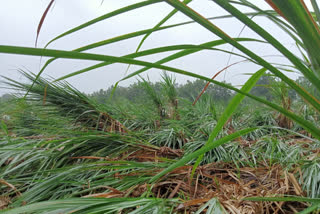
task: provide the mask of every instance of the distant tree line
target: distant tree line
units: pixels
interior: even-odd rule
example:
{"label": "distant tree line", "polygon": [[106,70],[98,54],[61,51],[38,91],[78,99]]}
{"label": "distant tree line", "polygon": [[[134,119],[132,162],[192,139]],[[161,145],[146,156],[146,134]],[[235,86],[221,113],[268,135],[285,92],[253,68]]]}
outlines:
{"label": "distant tree line", "polygon": [[[99,103],[106,103],[110,99],[112,94],[112,100],[117,100],[126,99],[130,101],[135,103],[148,102],[147,100],[149,99],[148,92],[143,85],[143,81],[139,81],[132,84],[127,87],[119,86],[114,90],[114,85],[106,89],[107,90],[101,89],[89,95],[89,96],[95,99]],[[189,80],[184,84],[174,84],[175,90],[179,98],[186,99],[192,102],[194,101],[204,88],[208,82],[198,79],[190,82]],[[205,91],[206,96],[211,96],[215,101],[220,102],[228,102],[234,94],[231,90],[222,87],[211,83]],[[158,94],[164,94],[169,92],[163,91],[163,82],[157,82],[153,83],[151,82],[147,82],[154,90]]]}
{"label": "distant tree line", "polygon": [[[149,97],[148,92],[144,86],[144,81],[141,80],[126,87],[122,86],[117,86],[114,90],[114,85],[106,89],[101,89],[88,95],[99,103],[105,103],[112,99],[113,101],[122,100],[127,100],[134,103],[144,103],[149,102]],[[249,92],[252,94],[266,99],[270,101],[274,101],[280,97],[289,97],[292,101],[298,98],[297,94],[283,83],[270,74],[266,74],[260,78],[255,87]],[[193,102],[204,88],[207,82],[203,80],[197,79],[193,81],[188,80],[185,84],[179,84],[175,82],[174,83],[175,90],[177,94],[177,97],[185,99]],[[206,96],[211,97],[214,101],[227,103],[232,98],[235,93],[230,90],[211,83],[205,91]],[[295,81],[300,85],[305,88],[314,96],[318,99],[320,99],[320,94],[311,84],[308,80],[301,76]],[[149,85],[153,88],[156,93],[161,94],[168,93],[163,90],[163,82],[154,82],[147,81]],[[7,93],[0,96],[0,104],[9,101],[16,96]],[[232,84],[224,82],[226,84]]]}

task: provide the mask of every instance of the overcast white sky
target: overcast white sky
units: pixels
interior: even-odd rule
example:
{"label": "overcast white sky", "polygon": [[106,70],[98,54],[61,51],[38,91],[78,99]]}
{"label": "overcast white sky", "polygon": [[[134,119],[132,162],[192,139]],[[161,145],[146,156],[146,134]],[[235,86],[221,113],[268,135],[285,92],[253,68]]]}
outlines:
{"label": "overcast white sky", "polygon": [[[164,3],[159,3],[115,17],[68,36],[51,44],[48,48],[70,50],[95,42],[127,33],[152,27],[160,21],[172,8]],[[71,28],[116,9],[140,1],[126,0],[105,0],[101,7],[101,0],[70,0],[66,1],[56,0],[45,21],[38,42],[38,47],[44,47],[46,43],[56,36]],[[50,0],[10,0],[1,2],[0,13],[0,44],[5,45],[23,46],[34,47],[37,26],[42,15]],[[189,25],[155,33],[148,38],[141,49],[146,49],[173,44],[198,44],[216,39],[214,35],[196,24]],[[210,77],[227,65],[229,55],[215,51],[205,51],[168,63],[168,65]],[[110,66],[68,79],[71,84],[80,90],[89,93],[103,88],[105,89],[124,77],[127,65],[115,64]],[[40,61],[40,57],[20,56],[0,54],[0,74],[5,76],[23,81],[22,77],[17,73],[17,69],[27,69],[33,72],[37,73],[45,60]],[[56,78],[96,63],[73,60],[57,60],[48,67],[44,74]],[[132,39],[92,50],[96,53],[119,56],[134,52],[142,37]],[[251,73],[256,71],[258,67],[248,63],[236,65],[220,76],[219,80],[225,79],[234,84],[241,84],[248,77],[242,73]],[[225,14],[225,12],[211,1],[207,0],[195,0],[189,5],[205,17],[210,17]],[[230,35],[236,37],[244,26],[239,22],[228,18],[228,20],[215,20],[214,23],[219,26]],[[287,47],[295,49],[294,43],[267,21],[262,18],[254,18],[258,22],[263,24],[271,31],[275,32]],[[258,47],[250,46],[261,55],[278,54],[267,45]],[[178,14],[166,24],[178,23],[188,20],[184,15]],[[154,69],[145,73],[153,80],[158,80],[160,72]],[[140,58],[149,61],[159,60],[167,54],[157,54],[159,55]],[[250,36],[254,35],[249,29],[245,29],[241,36]],[[182,76],[176,76],[179,83],[184,83],[188,77]],[[268,8],[263,0],[253,0],[265,8]],[[231,62],[237,62],[240,58],[232,57]],[[132,79],[121,84],[127,85],[136,79]],[[135,71],[138,67],[132,66],[129,72]],[[0,95],[8,91],[0,88]],[[282,62],[279,58],[272,58],[272,60]]]}

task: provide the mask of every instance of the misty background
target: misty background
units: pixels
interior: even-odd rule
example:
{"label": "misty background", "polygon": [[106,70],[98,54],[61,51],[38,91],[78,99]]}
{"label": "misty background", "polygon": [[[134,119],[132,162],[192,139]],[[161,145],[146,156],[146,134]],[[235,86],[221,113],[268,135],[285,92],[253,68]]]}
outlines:
{"label": "misty background", "polygon": [[[161,20],[173,9],[165,3],[158,3],[108,19],[58,40],[49,45],[49,49],[71,50],[99,41],[136,31],[151,28]],[[106,1],[96,0],[71,0],[65,1],[57,0],[49,12],[41,30],[37,47],[43,47],[53,38],[70,29],[97,17],[130,4],[141,2],[130,0],[110,0]],[[0,37],[1,45],[35,47],[36,32],[39,21],[50,0],[30,0],[26,1],[16,0],[3,1],[0,10],[0,26],[2,30]],[[190,24],[154,33],[144,42],[141,50],[175,44],[198,44],[219,39],[198,24]],[[217,51],[207,50],[167,63],[167,65],[210,77],[228,65],[241,60],[241,58]],[[100,89],[108,88],[126,75],[127,65],[118,63],[67,79],[67,81],[82,92],[91,93]],[[17,70],[21,69],[37,73],[48,58],[33,57],[29,56],[0,54],[0,75],[20,81],[25,81]],[[57,78],[97,63],[89,61],[60,59],[49,65],[43,75]],[[247,73],[253,73],[260,67],[248,62],[233,66],[218,76],[216,80],[223,80],[236,85],[242,85],[248,77]],[[89,52],[116,56],[120,56],[134,52],[142,38],[142,36],[87,51]],[[232,37],[238,37],[241,31],[241,37],[254,37],[260,39],[247,27],[242,32],[243,24],[231,18],[211,21]],[[205,17],[210,17],[228,14],[212,1],[204,0],[195,0],[188,5]],[[298,54],[295,44],[289,37],[269,21],[262,17],[255,17],[253,20],[264,26],[266,30],[277,36],[284,45]],[[274,63],[288,63],[269,45],[246,42],[246,46],[261,56],[265,56]],[[163,25],[166,25],[189,21],[183,14],[178,13]],[[162,72],[156,69],[151,69],[143,74],[153,81],[158,81]],[[153,62],[175,52],[168,52],[140,58],[138,59]],[[184,83],[192,78],[180,75],[175,75],[178,83]],[[136,81],[135,77],[120,83],[123,87]],[[263,0],[254,0],[264,9],[270,9]],[[127,74],[136,71],[140,66],[131,66]],[[0,88],[0,96],[11,91]],[[218,47],[238,52],[227,45]],[[297,74],[291,72],[290,77],[297,78]],[[5,86],[0,82],[0,87]]]}

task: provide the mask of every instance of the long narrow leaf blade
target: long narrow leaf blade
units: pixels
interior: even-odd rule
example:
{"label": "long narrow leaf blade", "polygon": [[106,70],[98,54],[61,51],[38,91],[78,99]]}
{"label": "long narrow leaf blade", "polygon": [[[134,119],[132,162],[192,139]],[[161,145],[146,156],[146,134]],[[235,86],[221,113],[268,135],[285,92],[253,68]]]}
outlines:
{"label": "long narrow leaf blade", "polygon": [[[229,103],[227,107],[222,114],[217,123],[215,127],[211,133],[208,140],[205,144],[211,144],[218,135],[219,133],[223,128],[226,123],[232,115],[242,101],[245,97],[245,95],[238,93],[239,94],[235,95]],[[260,78],[266,71],[266,70],[267,69],[263,68],[259,70],[249,78],[249,79],[244,85],[241,89],[244,93],[249,93],[250,90],[255,86],[257,82]],[[191,176],[192,178],[196,169],[201,162],[202,158],[203,160],[203,155],[201,155],[197,160],[193,168]]]}
{"label": "long narrow leaf blade", "polygon": [[53,42],[61,38],[73,33],[90,26],[99,22],[118,15],[124,13],[149,5],[163,1],[161,0],[148,0],[146,1],[140,2],[135,4],[124,7],[106,14],[97,18],[96,18],[69,30],[56,37],[50,41],[49,41],[45,47],[47,47]]}

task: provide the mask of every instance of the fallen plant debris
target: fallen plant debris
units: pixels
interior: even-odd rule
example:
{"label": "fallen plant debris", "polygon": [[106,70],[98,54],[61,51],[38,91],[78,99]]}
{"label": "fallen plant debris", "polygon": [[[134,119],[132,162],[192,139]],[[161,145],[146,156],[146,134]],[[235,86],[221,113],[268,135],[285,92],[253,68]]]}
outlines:
{"label": "fallen plant debris", "polygon": [[[223,208],[229,213],[294,213],[307,207],[307,203],[287,202],[260,202],[244,201],[243,199],[250,197],[265,197],[290,195],[305,196],[306,194],[295,177],[293,172],[286,171],[281,165],[263,166],[253,168],[247,167],[239,168],[232,164],[221,162],[208,164],[198,167],[195,178],[190,180],[192,165],[180,167],[176,169],[160,181],[154,184],[143,184],[134,186],[126,191],[120,191],[111,187],[100,187],[99,189],[111,190],[108,192],[98,193],[82,196],[85,197],[109,198],[129,196],[130,197],[140,197],[148,191],[158,198],[174,198],[182,195],[190,200],[181,200],[182,203],[175,208],[179,213],[181,211],[196,212],[200,207],[213,198],[217,198]],[[138,150],[125,158],[127,160],[132,160],[144,162],[149,161],[157,161],[159,157],[168,158],[172,158],[172,154],[179,154],[180,158],[182,151],[176,151],[165,147],[158,149],[163,153],[158,153],[151,151]],[[72,157],[75,159],[81,159],[100,160],[106,158],[98,157]],[[151,169],[147,174],[154,175],[161,170]],[[139,176],[140,172],[127,174],[126,176]],[[124,179],[124,176],[117,176],[117,178]]]}
{"label": "fallen plant debris", "polygon": [[[192,166],[186,166],[177,168],[163,179],[155,184],[143,184],[130,188],[126,193],[110,187],[100,187],[111,191],[106,193],[96,193],[84,196],[82,197],[93,197],[108,198],[128,196],[133,197],[140,197],[148,191],[158,198],[169,198],[178,197],[182,195],[190,200],[182,200],[182,203],[176,207],[176,211],[181,211],[195,212],[204,204],[213,198],[217,198],[225,210],[229,213],[294,213],[298,210],[302,210],[307,207],[306,203],[288,202],[261,202],[243,201],[243,199],[250,197],[259,197],[282,196],[289,195],[304,196],[307,194],[301,188],[293,174],[285,171],[282,166],[277,165],[254,168],[245,167],[243,168],[236,168],[233,164],[221,163],[213,163],[199,167],[196,172],[196,176],[191,182],[190,177]],[[139,176],[133,173],[126,176]],[[135,159],[140,160],[139,153]],[[158,171],[152,170],[154,174]],[[89,157],[87,159],[97,159]]]}

